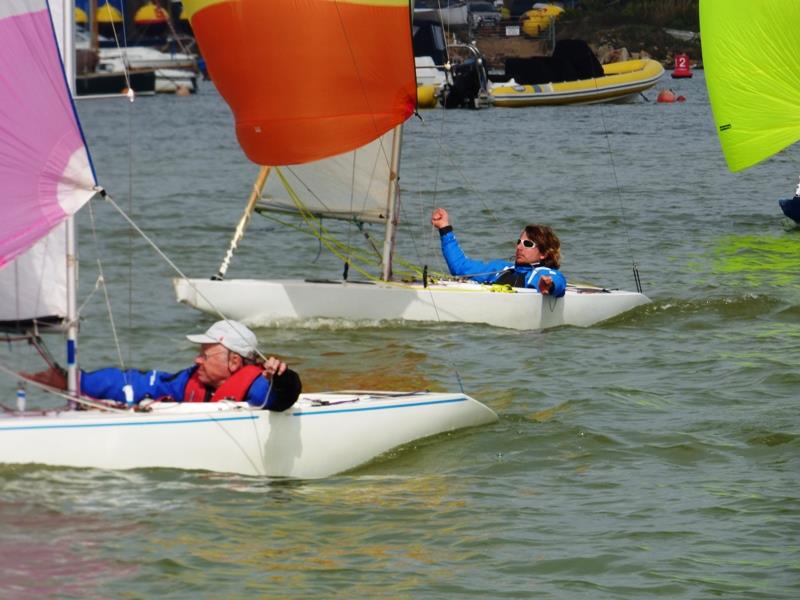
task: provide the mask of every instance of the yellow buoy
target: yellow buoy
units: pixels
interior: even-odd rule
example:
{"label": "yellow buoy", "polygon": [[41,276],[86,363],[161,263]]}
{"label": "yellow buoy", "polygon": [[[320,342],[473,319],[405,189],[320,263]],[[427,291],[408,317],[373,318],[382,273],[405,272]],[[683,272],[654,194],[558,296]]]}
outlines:
{"label": "yellow buoy", "polygon": [[435,86],[431,84],[417,85],[417,104],[418,108],[432,108],[436,107],[437,102]]}

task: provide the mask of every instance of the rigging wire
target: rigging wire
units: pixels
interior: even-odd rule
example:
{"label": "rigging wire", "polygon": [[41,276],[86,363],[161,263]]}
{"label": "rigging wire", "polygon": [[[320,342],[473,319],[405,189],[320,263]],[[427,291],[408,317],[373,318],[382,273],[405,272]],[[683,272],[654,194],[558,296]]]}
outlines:
{"label": "rigging wire", "polygon": [[[128,231],[128,334],[127,338],[128,356],[129,364],[132,360],[133,318],[133,257],[134,251],[133,234],[133,230],[129,228]],[[131,96],[128,108],[128,210],[129,214],[133,215],[133,144],[132,140],[133,136],[133,126],[132,122],[133,112],[133,96]]]}
{"label": "rigging wire", "polygon": [[[123,65],[123,72],[126,83],[126,86],[130,92],[134,91],[133,90],[130,79],[127,57],[127,44],[120,44],[120,40],[117,31],[117,24],[111,19],[111,26],[114,38],[114,41],[117,49],[122,51],[123,59],[122,63]],[[122,7],[123,13],[122,31],[124,39],[127,41],[127,34],[124,15],[125,7]],[[96,13],[93,18],[97,19]]]}
{"label": "rigging wire", "polygon": [[631,258],[631,265],[636,288],[638,293],[643,293],[637,262],[635,258],[633,248],[628,220],[623,199],[617,171],[614,159],[614,155],[610,141],[610,137],[606,121],[605,108],[601,103],[600,111],[608,153],[614,179],[617,198],[620,206],[620,217],[623,223],[629,254]]}
{"label": "rigging wire", "polygon": [[[93,243],[94,243],[97,266],[99,274],[97,282],[102,288],[111,329],[112,336],[118,359],[121,368],[124,373],[125,365],[112,309],[111,302],[106,283],[97,236],[96,224],[93,205],[93,201],[89,201],[88,205]],[[130,359],[130,331],[129,333],[129,361]],[[125,374],[126,384],[130,383],[127,379],[127,374]],[[132,304],[132,298],[129,301],[129,308]]]}
{"label": "rigging wire", "polygon": [[[132,219],[106,191],[102,189],[101,194],[104,198],[122,217],[155,251],[158,256],[178,274],[180,278],[188,284],[199,297],[203,299],[222,320],[229,321],[231,320],[206,296],[196,287],[176,264]],[[266,361],[266,357],[257,347],[253,350],[262,360]]]}

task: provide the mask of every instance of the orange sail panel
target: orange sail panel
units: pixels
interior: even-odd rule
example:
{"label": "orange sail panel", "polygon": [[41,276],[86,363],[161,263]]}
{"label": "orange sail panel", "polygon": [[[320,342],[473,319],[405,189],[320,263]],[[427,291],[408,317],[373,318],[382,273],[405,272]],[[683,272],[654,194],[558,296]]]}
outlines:
{"label": "orange sail panel", "polygon": [[410,2],[401,0],[183,0],[213,82],[234,113],[238,141],[249,159],[260,165],[284,165],[304,163],[349,151],[370,142],[411,116],[416,104],[416,85],[412,44]]}

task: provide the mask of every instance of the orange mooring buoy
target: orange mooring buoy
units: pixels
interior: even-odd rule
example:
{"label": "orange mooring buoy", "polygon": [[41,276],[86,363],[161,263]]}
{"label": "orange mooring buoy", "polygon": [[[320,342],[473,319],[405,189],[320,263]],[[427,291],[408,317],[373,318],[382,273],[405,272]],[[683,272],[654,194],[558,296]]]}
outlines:
{"label": "orange mooring buoy", "polygon": [[669,89],[663,89],[659,94],[657,98],[657,102],[664,103],[684,102],[686,100],[685,96],[681,95],[677,95],[673,90]]}
{"label": "orange mooring buoy", "polygon": [[662,103],[671,103],[676,102],[677,98],[674,92],[668,89],[663,89],[665,90],[661,90],[657,98],[657,102]]}
{"label": "orange mooring buoy", "polygon": [[687,54],[677,54],[674,58],[674,68],[672,72],[672,78],[691,78],[693,75],[690,64],[689,57]]}

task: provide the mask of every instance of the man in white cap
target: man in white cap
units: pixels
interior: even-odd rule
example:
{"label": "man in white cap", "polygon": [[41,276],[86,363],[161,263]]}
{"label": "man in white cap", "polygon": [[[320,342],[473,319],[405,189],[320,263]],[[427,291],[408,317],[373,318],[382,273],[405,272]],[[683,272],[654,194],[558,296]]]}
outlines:
{"label": "man in white cap", "polygon": [[[112,400],[130,405],[145,399],[184,402],[203,402],[225,400],[245,401],[254,406],[271,410],[282,411],[294,404],[301,390],[301,383],[298,375],[277,358],[271,357],[261,360],[255,334],[241,323],[229,320],[215,322],[204,334],[186,336],[190,341],[201,345],[194,366],[175,373],[152,371],[123,370],[111,368],[90,372],[80,371],[80,393],[94,398]],[[32,380],[62,389],[66,389],[66,380],[62,373],[51,371],[26,376]]]}

